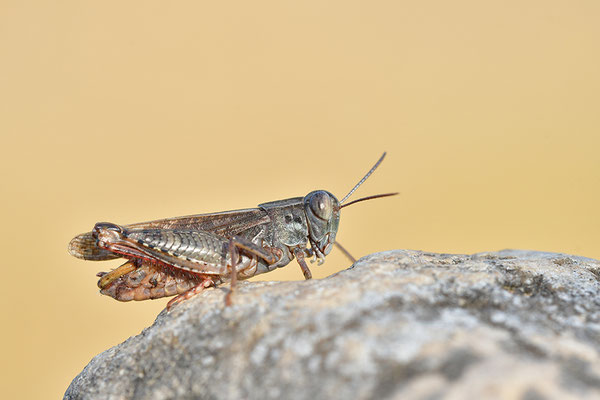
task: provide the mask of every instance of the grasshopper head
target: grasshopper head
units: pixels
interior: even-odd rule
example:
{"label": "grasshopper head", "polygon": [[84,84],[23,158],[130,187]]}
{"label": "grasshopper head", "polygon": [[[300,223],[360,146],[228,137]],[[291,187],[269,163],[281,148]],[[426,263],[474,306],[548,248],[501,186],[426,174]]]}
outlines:
{"label": "grasshopper head", "polygon": [[339,224],[340,212],[340,203],[334,195],[324,190],[318,190],[312,192],[305,196],[303,201],[305,213],[307,218],[309,231],[309,238],[312,247],[319,259],[321,259],[331,251],[335,239]]}
{"label": "grasshopper head", "polygon": [[375,170],[381,163],[386,155],[385,151],[380,158],[364,177],[360,180],[346,196],[340,202],[332,193],[322,190],[314,191],[305,196],[303,200],[305,213],[308,221],[309,239],[314,254],[319,260],[319,265],[323,261],[325,256],[330,252],[334,244],[339,224],[340,212],[341,208],[363,201],[378,198],[395,195],[398,193],[389,193],[370,196],[358,199],[345,204],[344,203],[357,189]]}

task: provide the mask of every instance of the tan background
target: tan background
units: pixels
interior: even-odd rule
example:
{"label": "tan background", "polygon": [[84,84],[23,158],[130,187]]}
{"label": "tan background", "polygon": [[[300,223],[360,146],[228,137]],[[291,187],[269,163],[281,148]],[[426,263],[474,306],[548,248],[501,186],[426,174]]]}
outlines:
{"label": "tan background", "polygon": [[[95,272],[118,266],[119,262],[90,263],[74,259],[65,251],[70,238],[100,221],[128,223],[164,217],[249,207],[265,201],[301,195],[321,187],[342,197],[386,149],[389,157],[356,196],[400,190],[401,196],[353,206],[343,212],[338,239],[356,256],[397,248],[459,253],[518,248],[563,252],[600,258],[600,131],[600,3],[596,1],[376,1],[80,2],[3,1],[0,5],[0,92],[2,264],[2,397],[58,398],[91,357],[149,326],[167,300],[123,304],[97,294]],[[324,266],[314,268],[315,277],[324,277],[349,265],[335,250]],[[294,264],[263,279],[301,279],[299,268]]]}

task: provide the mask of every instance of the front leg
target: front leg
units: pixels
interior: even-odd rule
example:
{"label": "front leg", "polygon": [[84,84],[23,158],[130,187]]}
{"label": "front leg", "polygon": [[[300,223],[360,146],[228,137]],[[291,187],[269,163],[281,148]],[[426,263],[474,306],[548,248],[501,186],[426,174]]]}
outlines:
{"label": "front leg", "polygon": [[297,248],[296,247],[293,251],[294,255],[296,258],[300,266],[304,276],[306,280],[312,279],[312,275],[310,270],[305,260],[305,249]]}

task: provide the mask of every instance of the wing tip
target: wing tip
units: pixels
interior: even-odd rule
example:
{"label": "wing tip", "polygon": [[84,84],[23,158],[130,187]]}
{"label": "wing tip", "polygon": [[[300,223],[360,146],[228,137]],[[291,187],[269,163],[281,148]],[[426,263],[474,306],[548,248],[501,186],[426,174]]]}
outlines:
{"label": "wing tip", "polygon": [[91,232],[86,232],[75,237],[71,240],[68,246],[68,252],[73,256],[80,259],[94,261],[115,259],[120,257],[111,252],[101,248],[96,245],[96,241]]}

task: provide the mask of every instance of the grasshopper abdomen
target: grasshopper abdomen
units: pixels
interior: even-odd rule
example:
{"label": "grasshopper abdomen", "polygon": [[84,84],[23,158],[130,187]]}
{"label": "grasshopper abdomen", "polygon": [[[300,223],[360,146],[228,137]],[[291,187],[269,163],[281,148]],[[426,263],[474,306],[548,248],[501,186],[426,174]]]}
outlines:
{"label": "grasshopper abdomen", "polygon": [[224,265],[227,261],[226,257],[227,253],[226,251],[227,241],[211,233],[200,231],[155,230],[140,230],[127,233],[127,238],[134,240],[141,245],[170,257],[175,257],[182,261],[191,262],[195,261],[199,263],[203,262],[212,265]]}

